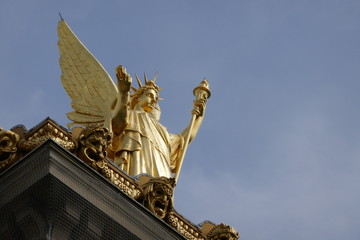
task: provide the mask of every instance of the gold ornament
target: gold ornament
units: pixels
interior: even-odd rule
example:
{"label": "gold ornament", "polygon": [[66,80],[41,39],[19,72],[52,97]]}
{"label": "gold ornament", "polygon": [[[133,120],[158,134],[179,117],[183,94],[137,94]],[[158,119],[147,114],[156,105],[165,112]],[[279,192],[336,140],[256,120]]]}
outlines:
{"label": "gold ornament", "polygon": [[18,151],[19,135],[9,130],[4,130],[0,127],[0,172],[6,169],[18,159],[19,155]]}

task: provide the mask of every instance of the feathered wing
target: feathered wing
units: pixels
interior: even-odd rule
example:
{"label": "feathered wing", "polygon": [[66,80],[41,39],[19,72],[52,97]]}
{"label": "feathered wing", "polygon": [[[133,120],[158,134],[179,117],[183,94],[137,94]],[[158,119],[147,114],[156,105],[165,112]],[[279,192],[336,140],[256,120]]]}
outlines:
{"label": "feathered wing", "polygon": [[58,44],[60,55],[60,67],[62,72],[61,79],[64,88],[72,101],[71,106],[75,111],[67,114],[67,117],[74,123],[69,123],[68,126],[79,125],[85,126],[94,123],[102,124],[106,127],[110,127],[112,115],[118,100],[118,90],[110,76],[99,62],[81,42],[72,31],[64,20],[60,20],[58,26],[58,33],[59,39]]}

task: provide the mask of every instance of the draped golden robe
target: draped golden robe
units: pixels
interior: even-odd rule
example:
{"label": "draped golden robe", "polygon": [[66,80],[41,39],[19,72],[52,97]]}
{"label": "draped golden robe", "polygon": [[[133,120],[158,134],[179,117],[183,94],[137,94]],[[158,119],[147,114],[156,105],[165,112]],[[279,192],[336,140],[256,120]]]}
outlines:
{"label": "draped golden robe", "polygon": [[113,139],[112,150],[114,153],[114,163],[129,175],[134,176],[145,173],[154,177],[172,177],[171,174],[175,168],[177,159],[179,158],[182,150],[184,139],[181,135],[169,134],[166,128],[159,123],[151,114],[134,110],[129,110],[128,117],[127,126],[121,135],[115,135]]}

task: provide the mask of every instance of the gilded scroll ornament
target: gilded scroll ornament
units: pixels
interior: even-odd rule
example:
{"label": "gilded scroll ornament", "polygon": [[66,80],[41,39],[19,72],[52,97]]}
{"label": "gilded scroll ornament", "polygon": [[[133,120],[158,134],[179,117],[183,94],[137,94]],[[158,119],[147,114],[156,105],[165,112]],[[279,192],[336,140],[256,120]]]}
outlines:
{"label": "gilded scroll ornament", "polygon": [[222,223],[218,225],[217,225],[208,233],[207,238],[207,239],[212,240],[236,240],[240,238],[240,236],[238,232],[232,227]]}
{"label": "gilded scroll ornament", "polygon": [[191,240],[205,240],[206,238],[201,234],[199,229],[195,228],[194,226],[190,224],[179,216],[179,215],[172,212],[173,213],[170,213],[166,220],[166,222],[174,228],[180,233],[188,239]]}
{"label": "gilded scroll ornament", "polygon": [[105,160],[101,160],[103,161],[99,161],[96,163],[96,167],[95,169],[99,171],[103,176],[129,196],[135,199],[139,199],[141,196],[141,190],[136,183],[134,179],[124,176],[126,175],[121,172],[121,174],[118,169],[113,168],[112,165]]}
{"label": "gilded scroll ornament", "polygon": [[20,141],[19,146],[22,150],[27,151],[31,151],[33,150],[45,142],[46,140],[51,139],[69,151],[74,151],[76,147],[75,142],[71,138],[68,132],[62,129],[53,122],[51,119],[46,120],[39,126],[35,129],[25,134],[25,138]]}
{"label": "gilded scroll ornament", "polygon": [[4,170],[12,164],[24,156],[31,151],[35,149],[48,140],[51,139],[58,144],[72,153],[76,147],[76,143],[72,140],[69,132],[63,128],[59,126],[51,119],[48,118],[29,131],[26,131],[25,127],[21,125],[16,126],[10,130],[4,130],[0,128],[0,171]]}
{"label": "gilded scroll ornament", "polygon": [[74,111],[66,115],[73,122],[68,125],[70,127],[76,125],[85,126],[96,123],[108,128],[113,136],[111,144],[107,151],[107,155],[118,167],[131,176],[135,176],[145,173],[155,178],[159,177],[178,178],[182,162],[187,146],[196,135],[203,120],[207,99],[210,95],[207,82],[203,82],[201,87],[196,87],[192,121],[180,134],[170,134],[166,128],[159,123],[160,109],[158,104],[160,88],[156,85],[156,76],[151,81],[144,75],[144,83],[136,76],[139,88],[132,87],[132,79],[123,66],[116,67],[117,84],[115,84],[111,77],[96,59],[79,40],[63,19],[58,24],[59,39],[58,43],[60,55],[61,79],[64,88],[72,100],[71,105]]}
{"label": "gilded scroll ornament", "polygon": [[0,171],[4,170],[12,164],[17,160],[19,156],[18,149],[18,144],[20,139],[18,134],[15,133],[9,130],[4,130],[0,127]]}

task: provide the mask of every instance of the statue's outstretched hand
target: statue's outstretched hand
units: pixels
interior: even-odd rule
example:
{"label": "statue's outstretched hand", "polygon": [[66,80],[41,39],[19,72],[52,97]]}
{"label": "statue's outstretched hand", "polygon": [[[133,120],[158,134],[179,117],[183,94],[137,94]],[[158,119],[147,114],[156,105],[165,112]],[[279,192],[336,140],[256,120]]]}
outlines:
{"label": "statue's outstretched hand", "polygon": [[121,65],[119,65],[116,69],[116,75],[118,82],[117,81],[118,88],[120,92],[126,92],[130,91],[132,80],[132,79],[128,73],[126,73],[126,69]]}
{"label": "statue's outstretched hand", "polygon": [[197,117],[202,116],[204,115],[204,111],[206,104],[206,99],[198,99],[194,100],[192,114],[196,115]]}

